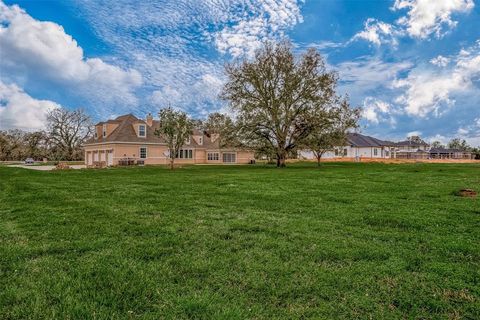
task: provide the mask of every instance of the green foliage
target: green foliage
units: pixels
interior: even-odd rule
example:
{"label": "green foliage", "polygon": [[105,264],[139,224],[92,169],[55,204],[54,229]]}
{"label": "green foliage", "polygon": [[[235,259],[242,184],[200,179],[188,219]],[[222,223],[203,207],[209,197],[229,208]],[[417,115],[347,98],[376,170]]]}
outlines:
{"label": "green foliage", "polygon": [[438,148],[443,149],[445,148],[445,144],[444,146],[440,141],[435,141],[431,143],[430,146],[432,148]]}
{"label": "green foliage", "polygon": [[320,160],[322,156],[326,151],[333,150],[334,146],[343,146],[346,142],[347,131],[354,128],[357,128],[360,115],[360,109],[356,108],[350,108],[348,97],[338,98],[332,101],[332,102],[326,110],[317,110],[310,118],[313,126],[308,136],[306,137],[301,146],[312,151],[317,159],[317,163],[320,164]]}
{"label": "green foliage", "polygon": [[180,149],[191,136],[195,123],[189,118],[185,112],[176,110],[170,107],[162,109],[159,113],[159,128],[156,129],[155,134],[165,139],[169,150],[170,166],[172,170],[174,166],[174,161],[177,156]]}
{"label": "green foliage", "polygon": [[283,167],[288,153],[298,147],[308,135],[314,126],[314,121],[311,117],[326,109],[336,97],[335,88],[338,76],[333,72],[327,71],[324,61],[319,53],[314,49],[307,50],[301,57],[295,57],[290,43],[286,42],[276,43],[265,43],[263,47],[256,52],[254,59],[226,65],[226,72],[228,79],[221,94],[222,98],[228,101],[232,109],[237,113],[239,125],[245,142],[249,143],[253,148],[269,149],[275,153],[277,158],[277,166]]}
{"label": "green foliage", "polygon": [[467,140],[457,138],[453,138],[448,144],[448,148],[452,149],[456,149],[464,151],[470,151],[471,148],[466,141]]}
{"label": "green foliage", "polygon": [[456,197],[452,192],[461,188],[479,189],[480,183],[479,165],[472,164],[400,164],[326,163],[321,171],[313,164],[293,164],[281,172],[269,166],[191,166],[172,172],[161,167],[126,168],[42,172],[0,166],[0,319],[357,319],[477,319],[480,309],[480,234],[478,230],[480,200]]}
{"label": "green foliage", "polygon": [[221,148],[230,147],[240,147],[243,145],[239,136],[239,129],[233,120],[228,115],[219,113],[210,113],[206,121],[204,122],[203,127],[209,135],[218,135],[218,139],[220,139],[219,144]]}

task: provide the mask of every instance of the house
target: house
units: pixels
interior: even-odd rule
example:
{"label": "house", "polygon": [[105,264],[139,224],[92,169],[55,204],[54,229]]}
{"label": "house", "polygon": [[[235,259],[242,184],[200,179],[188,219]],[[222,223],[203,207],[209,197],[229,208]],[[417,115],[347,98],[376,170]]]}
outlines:
{"label": "house", "polygon": [[475,159],[474,154],[471,152],[458,149],[433,148],[429,150],[429,157],[432,159]]}
{"label": "house", "polygon": [[[345,146],[336,146],[332,150],[325,152],[322,156],[322,158],[351,158],[355,159],[366,158],[390,158],[394,149],[394,142],[385,141],[369,136],[363,135],[359,133],[348,133],[347,136]],[[299,159],[308,159],[312,160],[316,158],[313,152],[309,150],[304,150],[299,152]]]}
{"label": "house", "polygon": [[[89,166],[99,162],[109,166],[121,164],[169,164],[169,154],[166,142],[163,138],[154,134],[160,123],[149,114],[144,121],[131,114],[127,114],[104,122],[100,122],[95,125],[94,136],[84,144],[85,160],[86,165]],[[246,164],[254,160],[254,152],[250,150],[231,148],[221,148],[218,134],[210,134],[199,130],[195,130],[181,149],[174,163],[183,164]]]}
{"label": "house", "polygon": [[394,144],[395,150],[394,154],[394,158],[405,159],[428,159],[430,156],[429,152],[430,148],[429,144],[424,141],[417,136],[413,136],[406,140],[398,142]]}

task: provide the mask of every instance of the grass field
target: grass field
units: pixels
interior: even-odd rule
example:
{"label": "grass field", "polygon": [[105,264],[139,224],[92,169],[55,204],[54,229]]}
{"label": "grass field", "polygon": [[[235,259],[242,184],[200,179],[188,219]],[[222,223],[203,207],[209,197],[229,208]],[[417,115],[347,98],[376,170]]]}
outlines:
{"label": "grass field", "polygon": [[160,167],[44,172],[0,166],[0,319],[297,319],[301,318],[340,319],[364,318],[381,319],[480,319],[480,200],[455,196],[455,190],[466,187],[480,190],[480,166],[473,164],[378,164],[330,163],[318,168],[313,164],[296,164],[284,169],[262,166],[194,166],[171,171]]}

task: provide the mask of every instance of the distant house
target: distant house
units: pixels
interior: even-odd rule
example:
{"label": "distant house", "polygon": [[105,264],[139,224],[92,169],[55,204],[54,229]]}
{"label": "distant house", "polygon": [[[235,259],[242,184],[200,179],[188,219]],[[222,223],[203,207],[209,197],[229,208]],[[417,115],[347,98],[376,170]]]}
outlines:
{"label": "distant house", "polygon": [[429,150],[429,155],[431,159],[474,159],[474,154],[471,152],[458,149],[433,148]]}
{"label": "distant house", "polygon": [[[420,159],[475,159],[473,153],[456,149],[430,148],[430,145],[418,137],[414,136],[405,141],[393,142],[382,140],[369,136],[356,133],[348,133],[345,146],[335,146],[332,150],[325,152],[322,158],[328,159],[341,158],[347,159],[374,158]],[[303,150],[299,152],[299,159],[315,160],[315,156],[313,152],[309,150]]]}
{"label": "distant house", "polygon": [[394,157],[401,159],[429,159],[429,151],[430,147],[429,144],[424,141],[417,136],[408,138],[410,139],[398,142],[394,144],[395,148]]}
{"label": "distant house", "polygon": [[[333,150],[325,152],[322,157],[327,159],[332,158],[390,158],[394,149],[394,142],[385,141],[369,136],[356,133],[348,133],[347,136],[345,146],[337,146],[333,148]],[[299,159],[308,159],[312,160],[316,158],[311,150],[304,150],[299,152]]]}
{"label": "distant house", "polygon": [[[111,120],[100,122],[95,125],[94,136],[85,143],[84,148],[86,166],[101,162],[109,166],[121,164],[169,164],[167,143],[163,138],[155,135],[155,130],[160,125],[150,114],[144,121],[131,114],[127,114]],[[254,151],[232,148],[221,148],[218,135],[200,131],[195,129],[192,136],[187,140],[174,161],[181,164],[246,164],[254,159]]]}

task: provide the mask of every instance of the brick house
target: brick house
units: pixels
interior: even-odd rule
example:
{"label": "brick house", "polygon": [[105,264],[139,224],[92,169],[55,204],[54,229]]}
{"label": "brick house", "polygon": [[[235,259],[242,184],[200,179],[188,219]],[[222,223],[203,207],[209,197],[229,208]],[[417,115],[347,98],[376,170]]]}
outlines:
{"label": "brick house", "polygon": [[[85,164],[89,166],[102,161],[107,167],[124,163],[149,164],[169,164],[167,144],[164,139],[154,134],[160,123],[149,114],[145,120],[139,119],[130,113],[104,122],[100,122],[95,125],[94,136],[84,144]],[[254,160],[254,152],[250,150],[234,148],[221,148],[218,134],[209,134],[195,129],[191,136],[180,150],[175,162],[179,164],[246,164]]]}

